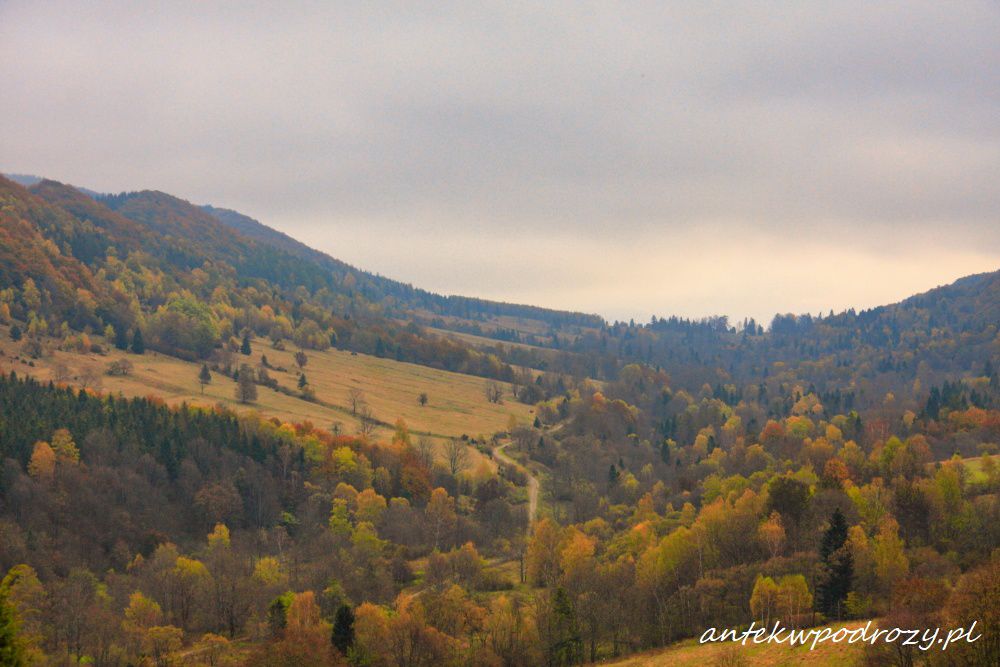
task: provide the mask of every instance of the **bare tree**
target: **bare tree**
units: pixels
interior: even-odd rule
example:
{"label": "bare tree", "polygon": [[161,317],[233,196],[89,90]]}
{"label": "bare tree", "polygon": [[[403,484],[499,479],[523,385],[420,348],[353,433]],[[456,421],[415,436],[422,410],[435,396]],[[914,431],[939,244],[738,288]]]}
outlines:
{"label": "bare tree", "polygon": [[377,426],[377,421],[370,406],[362,403],[358,407],[357,412],[359,423],[358,432],[363,436],[367,437],[371,435]]}
{"label": "bare tree", "polygon": [[419,459],[425,466],[428,470],[432,468],[434,459],[434,446],[432,441],[427,436],[421,436],[418,440],[416,446],[417,455]]}
{"label": "bare tree", "polygon": [[224,347],[216,350],[215,357],[217,362],[218,368],[221,368],[223,373],[227,375],[232,375],[233,353],[234,352]]}
{"label": "bare tree", "polygon": [[348,402],[353,416],[357,416],[360,408],[365,402],[365,395],[359,388],[351,388],[348,393]]}
{"label": "bare tree", "polygon": [[53,380],[58,384],[64,383],[69,378],[70,372],[68,366],[63,362],[58,360],[53,362],[52,367],[52,372]]}
{"label": "bare tree", "polygon": [[501,384],[493,380],[491,380],[486,383],[485,390],[485,395],[488,401],[492,403],[499,404],[503,403],[503,388]]}
{"label": "bare tree", "polygon": [[516,449],[525,452],[532,452],[533,446],[537,441],[537,434],[530,426],[521,425],[513,429],[510,434]]}
{"label": "bare tree", "polygon": [[100,387],[101,381],[100,374],[96,368],[92,366],[85,366],[80,371],[79,375],[81,384],[83,388],[92,387],[96,389]]}
{"label": "bare tree", "polygon": [[258,395],[254,370],[249,364],[242,364],[237,377],[237,384],[235,392],[237,400],[241,403],[250,403],[256,401]]}
{"label": "bare tree", "polygon": [[133,364],[126,358],[123,357],[113,361],[108,364],[106,372],[108,376],[127,376],[133,369]]}
{"label": "bare tree", "polygon": [[452,438],[445,444],[445,455],[449,470],[454,477],[468,466],[470,457],[467,445],[457,438]]}

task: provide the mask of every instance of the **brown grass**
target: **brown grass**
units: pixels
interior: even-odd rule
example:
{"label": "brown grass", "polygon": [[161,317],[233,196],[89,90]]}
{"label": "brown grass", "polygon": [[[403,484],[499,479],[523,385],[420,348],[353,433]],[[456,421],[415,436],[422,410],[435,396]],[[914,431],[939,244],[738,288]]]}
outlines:
{"label": "brown grass", "polygon": [[[321,352],[307,351],[308,361],[304,371],[320,402],[308,402],[297,395],[298,371],[293,358],[294,347],[280,352],[256,340],[251,357],[236,356],[236,362],[260,363],[260,355],[265,353],[271,366],[287,368],[285,372],[269,370],[280,386],[296,396],[259,386],[257,402],[241,406],[234,398],[235,381],[213,372],[213,381],[202,389],[197,379],[201,364],[149,351],[140,356],[113,349],[105,355],[57,351],[29,365],[20,350],[21,344],[10,341],[7,327],[0,326],[0,370],[33,376],[44,381],[54,379],[59,364],[69,370],[65,383],[80,386],[88,369],[99,378],[99,390],[130,396],[159,395],[169,404],[221,404],[240,411],[252,410],[290,422],[312,421],[317,427],[329,429],[337,422],[344,433],[356,433],[359,424],[349,407],[348,394],[353,387],[362,392],[376,419],[390,425],[402,417],[412,432],[427,434],[437,441],[466,434],[472,437],[507,430],[511,419],[521,423],[533,420],[533,408],[507,397],[502,405],[488,402],[485,396],[486,379],[392,360],[335,350]],[[127,377],[111,377],[103,374],[110,361],[125,357],[135,366]],[[422,407],[417,399],[422,392],[428,393],[428,404]],[[388,437],[389,429],[383,426],[376,431],[375,437]],[[472,462],[474,466],[488,458],[477,455]]]}

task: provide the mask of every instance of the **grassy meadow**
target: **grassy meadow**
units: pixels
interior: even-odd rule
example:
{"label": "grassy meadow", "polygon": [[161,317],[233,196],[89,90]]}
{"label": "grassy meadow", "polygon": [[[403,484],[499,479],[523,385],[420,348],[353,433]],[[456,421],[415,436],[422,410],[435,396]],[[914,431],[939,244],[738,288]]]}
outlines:
{"label": "grassy meadow", "polygon": [[[412,432],[427,435],[439,442],[448,437],[489,435],[507,429],[511,418],[519,422],[533,420],[533,408],[515,401],[509,395],[501,405],[488,402],[485,396],[486,379],[378,357],[336,350],[306,351],[308,359],[304,372],[316,396],[316,403],[298,397],[298,370],[294,360],[294,345],[281,352],[259,340],[254,343],[252,356],[236,355],[236,362],[259,363],[263,353],[271,366],[287,370],[268,370],[286,392],[258,386],[258,401],[243,406],[235,398],[235,381],[214,372],[212,382],[202,387],[197,380],[201,365],[151,351],[139,356],[114,349],[103,355],[56,351],[40,359],[28,360],[21,352],[21,343],[11,342],[7,327],[0,327],[0,369],[45,380],[54,380],[77,386],[84,385],[127,396],[157,395],[170,404],[221,404],[240,411],[252,410],[290,422],[310,421],[327,430],[337,424],[344,433],[356,433],[359,424],[350,407],[351,390],[359,390],[379,421],[389,425],[402,417]],[[108,362],[126,357],[133,365],[132,373],[123,377],[105,375]],[[388,437],[389,426],[378,426],[374,437]],[[419,405],[420,393],[428,394],[427,405]]]}
{"label": "grassy meadow", "polygon": [[1000,467],[1000,455],[995,455],[991,456],[983,456],[963,459],[962,462],[965,466],[969,475],[968,479],[970,483],[982,483],[987,481],[988,475],[984,468],[983,464],[986,459],[992,459],[995,467]]}

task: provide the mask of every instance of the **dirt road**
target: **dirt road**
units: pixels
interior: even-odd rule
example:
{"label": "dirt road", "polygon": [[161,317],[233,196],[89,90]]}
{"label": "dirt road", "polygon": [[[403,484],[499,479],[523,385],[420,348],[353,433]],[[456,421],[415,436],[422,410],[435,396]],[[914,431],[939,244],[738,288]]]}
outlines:
{"label": "dirt road", "polygon": [[537,516],[538,501],[540,485],[538,478],[525,467],[507,455],[502,451],[511,443],[505,443],[496,447],[492,450],[494,458],[522,472],[528,479],[528,494],[529,510],[528,514],[529,526],[534,522]]}

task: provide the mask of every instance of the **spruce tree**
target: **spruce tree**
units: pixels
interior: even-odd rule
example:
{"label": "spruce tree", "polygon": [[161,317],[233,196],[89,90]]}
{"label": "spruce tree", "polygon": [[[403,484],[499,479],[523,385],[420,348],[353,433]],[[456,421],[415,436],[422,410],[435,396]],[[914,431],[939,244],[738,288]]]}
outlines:
{"label": "spruce tree", "polygon": [[131,347],[133,353],[141,355],[144,354],[145,346],[141,330],[137,327],[134,332]]}
{"label": "spruce tree", "polygon": [[212,376],[207,364],[203,364],[200,372],[198,378],[198,380],[201,385],[202,394],[204,394],[204,386],[212,381]]}
{"label": "spruce tree", "polygon": [[334,621],[331,634],[331,643],[340,653],[346,655],[348,651],[354,644],[354,626],[355,616],[353,611],[349,605],[342,605],[337,610]]}
{"label": "spruce tree", "polygon": [[583,646],[578,627],[576,615],[572,600],[564,588],[558,587],[554,593],[552,601],[552,617],[550,621],[553,641],[548,650],[549,664],[556,665],[572,665],[582,662],[583,652]]}
{"label": "spruce tree", "polygon": [[820,555],[822,563],[822,570],[817,588],[818,607],[828,618],[840,618],[844,602],[851,588],[853,576],[853,559],[850,551],[846,546],[848,527],[844,516],[838,507],[831,517],[829,526],[824,533],[820,547]]}
{"label": "spruce tree", "polygon": [[828,561],[833,554],[845,544],[847,538],[848,530],[845,517],[838,507],[832,515],[827,529],[824,533],[820,547],[820,556],[823,561]]}
{"label": "spruce tree", "polygon": [[128,349],[129,345],[127,328],[123,325],[121,325],[115,329],[115,339],[114,344],[117,349],[124,351]]}
{"label": "spruce tree", "polygon": [[250,333],[245,333],[243,337],[241,346],[240,350],[241,354],[249,356],[252,352],[251,348]]}

